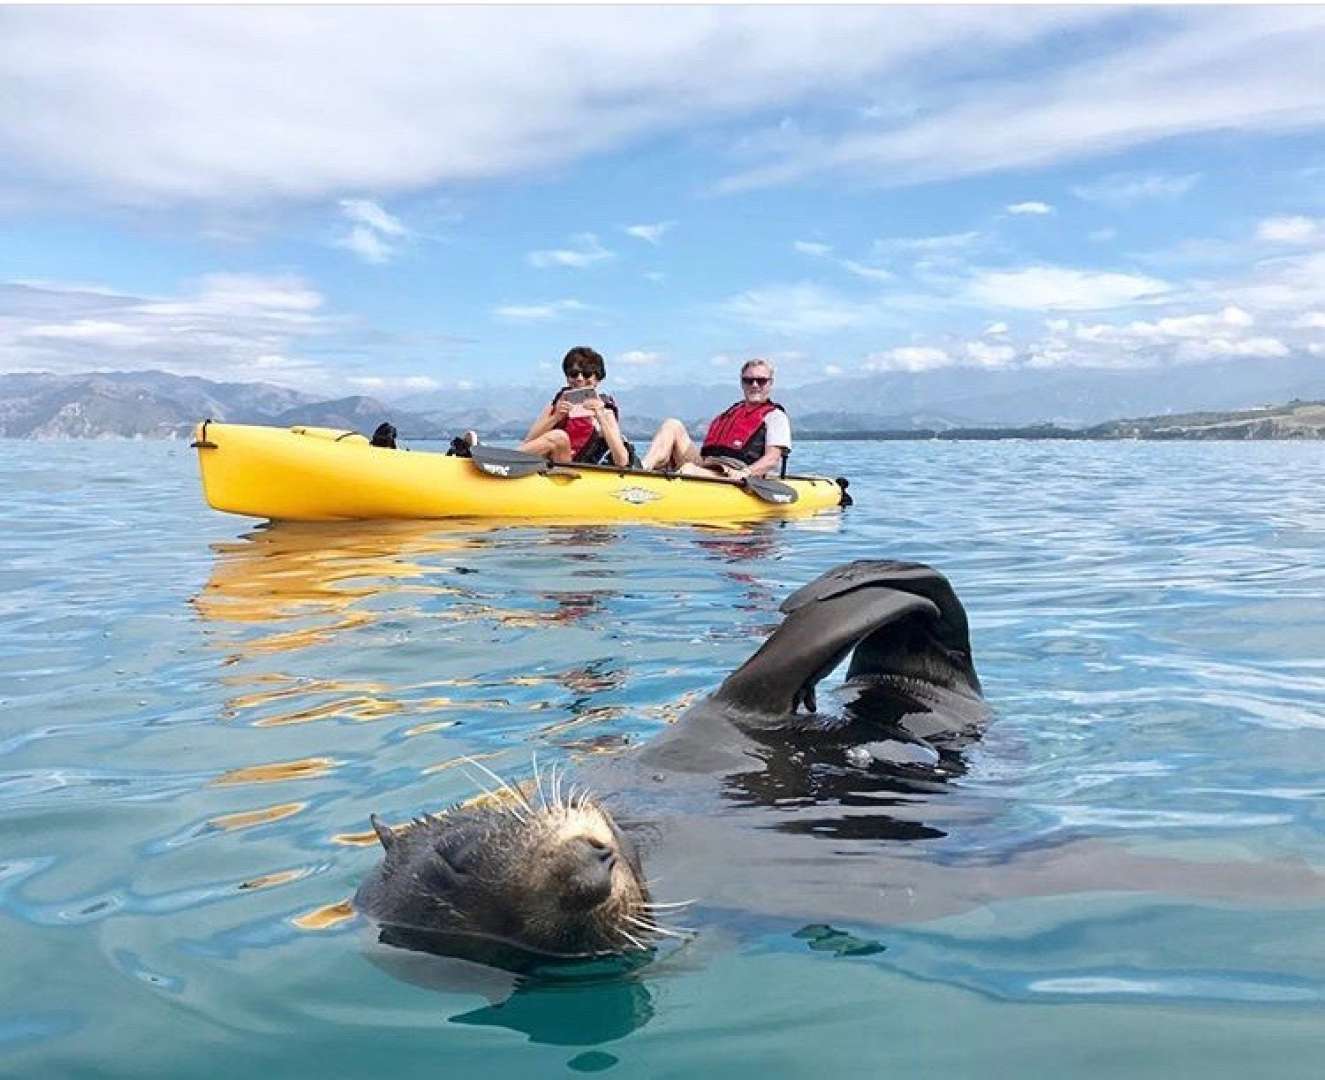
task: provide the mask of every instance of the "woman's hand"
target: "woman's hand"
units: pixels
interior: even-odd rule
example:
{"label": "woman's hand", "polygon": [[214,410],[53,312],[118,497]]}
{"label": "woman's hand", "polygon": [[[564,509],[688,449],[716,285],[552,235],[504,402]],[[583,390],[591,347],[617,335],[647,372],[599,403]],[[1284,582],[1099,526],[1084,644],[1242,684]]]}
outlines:
{"label": "woman's hand", "polygon": [[564,399],[559,399],[556,403],[553,409],[553,415],[559,420],[567,418],[571,412],[572,404]]}

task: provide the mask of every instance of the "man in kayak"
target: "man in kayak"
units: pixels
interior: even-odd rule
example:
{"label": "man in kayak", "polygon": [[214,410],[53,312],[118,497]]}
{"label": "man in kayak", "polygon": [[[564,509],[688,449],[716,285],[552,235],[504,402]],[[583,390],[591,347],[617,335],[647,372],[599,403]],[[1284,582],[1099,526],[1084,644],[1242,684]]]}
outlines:
{"label": "man in kayak", "polygon": [[677,470],[686,475],[717,475],[739,480],[748,477],[762,477],[779,469],[791,446],[790,420],[782,406],[770,400],[775,370],[766,360],[754,359],[743,364],[740,374],[743,399],[727,409],[710,424],[702,444],[697,448],[680,419],[666,419],[659,428],[642,460],[642,468],[652,470],[663,468]]}
{"label": "man in kayak", "polygon": [[544,408],[529,430],[519,451],[543,456],[554,462],[565,464],[573,462],[593,464],[607,461],[623,468],[629,464],[630,450],[620,430],[618,406],[609,395],[599,393],[596,386],[607,376],[603,356],[587,346],[576,346],[567,352],[561,365],[567,383]]}

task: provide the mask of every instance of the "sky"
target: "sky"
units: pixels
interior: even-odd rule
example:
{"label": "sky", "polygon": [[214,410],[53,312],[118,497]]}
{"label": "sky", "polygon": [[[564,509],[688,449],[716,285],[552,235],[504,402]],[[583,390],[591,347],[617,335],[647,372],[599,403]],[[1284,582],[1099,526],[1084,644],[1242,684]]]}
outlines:
{"label": "sky", "polygon": [[0,6],[0,372],[157,369],[227,381],[266,381],[331,396],[361,392],[400,403],[476,386],[553,385],[565,349],[585,343],[604,353],[613,387],[732,380],[743,359],[768,356],[789,385],[888,371],[1184,368],[1198,382],[1227,365],[1325,356],[1325,6],[937,7],[72,7]]}

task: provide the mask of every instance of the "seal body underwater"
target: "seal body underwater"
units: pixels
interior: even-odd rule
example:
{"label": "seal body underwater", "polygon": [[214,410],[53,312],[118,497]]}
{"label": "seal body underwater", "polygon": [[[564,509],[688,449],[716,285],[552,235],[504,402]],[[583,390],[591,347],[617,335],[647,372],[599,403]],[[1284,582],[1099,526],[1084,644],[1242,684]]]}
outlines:
{"label": "seal body underwater", "polygon": [[[785,619],[751,657],[667,730],[640,749],[598,758],[575,769],[576,789],[552,780],[484,806],[459,809],[393,831],[374,821],[386,856],[354,896],[357,909],[374,920],[384,943],[527,973],[548,958],[639,957],[675,927],[674,909],[694,898],[684,920],[699,928],[779,927],[819,947],[845,936],[826,923],[875,928],[971,910],[1005,898],[1119,889],[1224,899],[1313,902],[1325,897],[1325,875],[1285,861],[1239,865],[1150,856],[1093,838],[970,847],[926,845],[1006,812],[1003,800],[960,790],[952,783],[967,771],[966,753],[991,719],[972,660],[966,614],[945,576],[922,564],[871,560],[839,565],[790,595],[781,607]],[[848,667],[833,709],[818,713],[818,684],[845,659]],[[645,872],[664,886],[668,899],[653,899]]]}
{"label": "seal body underwater", "polygon": [[[710,696],[689,709],[672,728],[641,750],[576,771],[576,792],[554,791],[516,797],[424,818],[394,831],[373,819],[386,856],[354,896],[355,907],[381,925],[383,942],[453,953],[457,944],[478,943],[490,951],[527,950],[536,956],[585,957],[642,948],[665,929],[667,907],[650,898],[639,847],[651,864],[681,854],[680,876],[665,871],[670,891],[682,880],[716,903],[715,877],[740,896],[768,885],[741,875],[781,877],[800,855],[811,855],[827,889],[835,872],[811,826],[799,831],[788,817],[787,798],[798,798],[801,809],[832,802],[870,782],[936,784],[961,769],[959,749],[979,734],[988,715],[971,658],[966,615],[945,577],[923,564],[860,560],[834,569],[792,594],[780,607],[786,618],[763,645]],[[842,714],[818,715],[816,685],[850,655]],[[773,824],[774,850],[758,835]],[[715,873],[695,875],[698,863]]]}

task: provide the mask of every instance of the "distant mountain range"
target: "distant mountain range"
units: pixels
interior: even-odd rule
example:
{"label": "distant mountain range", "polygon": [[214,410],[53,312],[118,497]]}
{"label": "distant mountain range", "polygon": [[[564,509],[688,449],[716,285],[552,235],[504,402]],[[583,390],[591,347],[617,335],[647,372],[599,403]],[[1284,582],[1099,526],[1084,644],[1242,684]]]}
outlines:
{"label": "distant mountain range", "polygon": [[[1017,436],[1117,438],[1240,437],[1260,438],[1319,437],[1319,421],[1304,403],[1325,398],[1325,374],[1314,364],[1278,360],[1271,383],[1285,388],[1270,401],[1297,399],[1292,406],[1265,405],[1266,363],[1260,363],[1254,379],[1245,375],[1246,364],[1210,368],[1155,371],[941,371],[922,375],[893,373],[829,380],[791,388],[779,395],[792,413],[797,433],[840,437],[868,433],[875,437],[995,437],[994,432]],[[328,400],[267,383],[217,383],[153,370],[62,375],[35,373],[0,375],[0,437],[35,439],[84,438],[186,438],[200,419],[285,426],[303,424],[370,431],[385,419],[393,423],[405,439],[446,439],[469,427],[494,440],[518,438],[553,392],[548,388],[507,387],[446,391],[411,398],[407,409],[365,395]],[[618,389],[627,437],[645,440],[663,417],[674,415],[697,427],[737,396],[734,386],[669,385]]]}

